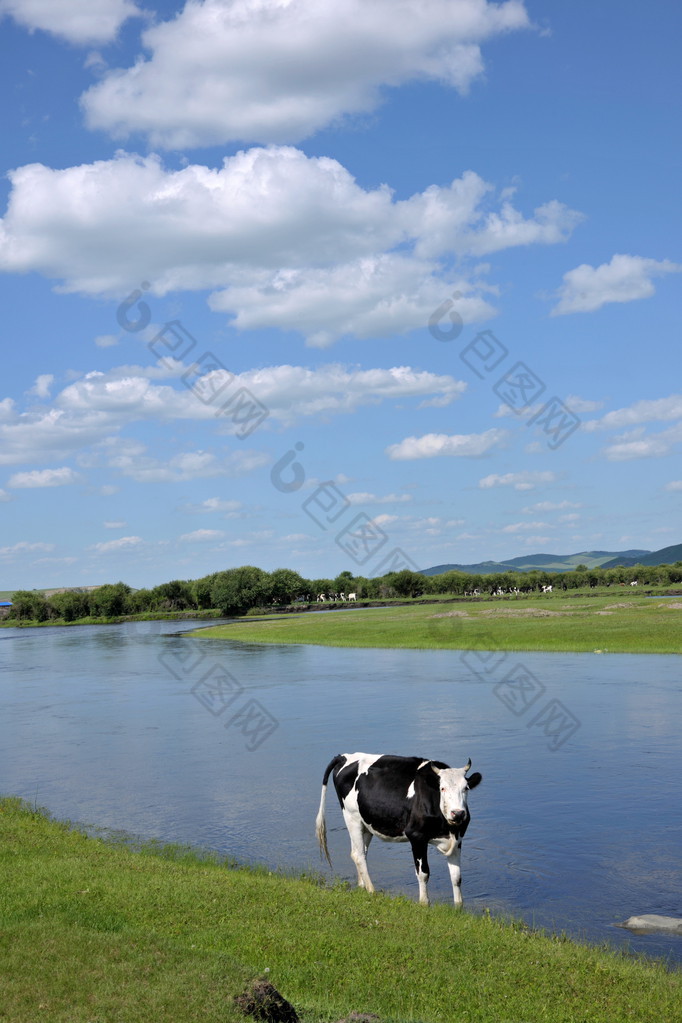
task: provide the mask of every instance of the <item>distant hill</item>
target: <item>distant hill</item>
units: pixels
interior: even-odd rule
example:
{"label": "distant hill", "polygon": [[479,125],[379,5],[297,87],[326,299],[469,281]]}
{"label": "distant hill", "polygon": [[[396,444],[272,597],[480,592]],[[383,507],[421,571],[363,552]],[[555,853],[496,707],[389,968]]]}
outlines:
{"label": "distant hill", "polygon": [[644,566],[655,566],[663,564],[673,564],[678,561],[682,561],[682,544],[672,545],[655,552],[650,552],[638,557],[632,557],[632,552],[623,552],[615,557],[612,561],[605,563],[602,567],[606,568],[621,567],[630,567],[636,564],[640,564]]}
{"label": "distant hill", "polygon": [[[458,571],[469,574],[490,574],[511,571],[517,572],[540,571],[556,572],[573,570],[582,563],[588,568],[628,566],[637,564],[652,565],[671,563],[677,560],[682,560],[682,544],[653,553],[647,550],[633,549],[619,552],[597,551],[586,551],[568,555],[546,554],[541,553],[514,558],[504,562],[489,561],[473,564],[444,564],[422,570],[422,574],[429,576],[441,574],[450,571]],[[662,557],[666,552],[679,552],[676,556]]]}

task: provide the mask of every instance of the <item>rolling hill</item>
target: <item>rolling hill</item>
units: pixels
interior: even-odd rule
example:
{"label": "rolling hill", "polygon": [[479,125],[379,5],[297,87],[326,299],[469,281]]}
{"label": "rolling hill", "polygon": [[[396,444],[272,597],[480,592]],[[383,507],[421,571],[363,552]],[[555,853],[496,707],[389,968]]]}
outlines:
{"label": "rolling hill", "polygon": [[655,552],[641,549],[632,549],[618,552],[598,551],[584,551],[569,555],[546,554],[542,553],[513,558],[503,562],[488,561],[474,564],[443,564],[422,570],[422,574],[429,576],[441,574],[450,571],[458,571],[470,574],[491,574],[509,571],[526,572],[534,570],[552,572],[571,571],[581,564],[589,568],[601,567],[610,568],[622,566],[629,567],[639,564],[653,566],[661,564],[671,564],[682,559],[682,544],[667,547]]}

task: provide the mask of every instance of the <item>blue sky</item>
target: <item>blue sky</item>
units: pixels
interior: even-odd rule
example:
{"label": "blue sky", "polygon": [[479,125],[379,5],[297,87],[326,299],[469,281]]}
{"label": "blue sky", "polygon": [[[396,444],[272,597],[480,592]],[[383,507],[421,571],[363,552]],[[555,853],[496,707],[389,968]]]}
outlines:
{"label": "blue sky", "polygon": [[663,547],[680,541],[682,406],[679,351],[680,7],[676,4],[447,0],[288,0],[201,0],[138,5],[132,0],[0,0],[3,177],[0,259],[4,368],[0,398],[0,589],[125,582],[140,587],[244,564],[294,568],[309,577],[508,558],[528,553]]}

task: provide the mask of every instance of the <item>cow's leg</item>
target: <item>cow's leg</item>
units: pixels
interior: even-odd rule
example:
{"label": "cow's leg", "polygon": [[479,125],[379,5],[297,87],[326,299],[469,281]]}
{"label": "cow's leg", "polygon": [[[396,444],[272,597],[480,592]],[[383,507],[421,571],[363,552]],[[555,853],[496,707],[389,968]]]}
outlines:
{"label": "cow's leg", "polygon": [[453,890],[454,903],[456,908],[461,908],[463,903],[461,891],[461,868],[460,864],[461,858],[461,841],[458,841],[455,847],[447,857],[448,866]]}
{"label": "cow's leg", "polygon": [[419,885],[419,900],[420,904],[428,906],[429,902],[427,887],[430,874],[427,855],[428,849],[428,843],[422,839],[411,838],[410,840],[414,861],[416,874]]}
{"label": "cow's leg", "polygon": [[364,827],[361,821],[355,816],[344,810],[344,816],[351,843],[351,857],[356,866],[358,882],[358,886],[370,892],[375,890],[368,873],[366,861],[366,853],[372,836]]}

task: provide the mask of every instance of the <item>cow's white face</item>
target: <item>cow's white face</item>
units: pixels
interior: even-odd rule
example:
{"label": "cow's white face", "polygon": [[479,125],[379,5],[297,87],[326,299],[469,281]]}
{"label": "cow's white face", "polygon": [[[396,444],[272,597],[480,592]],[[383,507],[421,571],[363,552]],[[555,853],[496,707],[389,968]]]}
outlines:
{"label": "cow's white face", "polygon": [[433,771],[438,775],[440,786],[440,809],[448,824],[453,826],[465,823],[468,819],[467,792],[476,787],[483,778],[477,771],[468,778],[467,773],[471,766],[470,760],[464,768],[438,768],[432,765]]}

